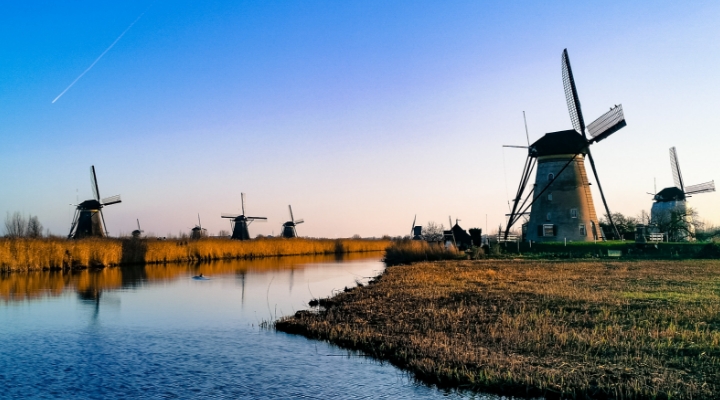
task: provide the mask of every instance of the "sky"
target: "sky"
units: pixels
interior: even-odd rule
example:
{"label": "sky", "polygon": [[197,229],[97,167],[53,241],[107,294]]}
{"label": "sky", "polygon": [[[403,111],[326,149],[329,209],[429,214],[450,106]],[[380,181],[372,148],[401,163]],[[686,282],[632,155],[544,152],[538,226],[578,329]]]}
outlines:
{"label": "sky", "polygon": [[[292,204],[301,236],[330,237],[408,235],[415,215],[419,224],[460,219],[460,226],[495,231],[504,221],[519,181],[527,151],[501,147],[526,144],[523,116],[525,110],[531,142],[548,132],[571,129],[561,78],[561,52],[568,49],[585,120],[590,122],[616,104],[622,104],[628,126],[591,148],[610,210],[635,217],[651,208],[653,191],[673,185],[667,149],[676,146],[686,185],[719,180],[720,116],[720,2],[622,1],[584,2],[476,1],[126,1],[16,2],[2,5],[0,15],[0,212],[35,215],[52,234],[68,234],[76,202],[92,198],[89,169],[95,165],[101,197],[121,194],[122,203],[105,207],[104,215],[110,235],[130,234],[139,218],[143,231],[161,236],[190,231],[199,218],[212,235],[231,226],[221,213],[240,213],[240,193],[247,193],[246,215],[269,218],[251,225],[251,235],[278,234]],[[693,196],[688,202],[706,223],[720,226],[720,193]],[[592,184],[597,212],[603,208],[596,185]]]}

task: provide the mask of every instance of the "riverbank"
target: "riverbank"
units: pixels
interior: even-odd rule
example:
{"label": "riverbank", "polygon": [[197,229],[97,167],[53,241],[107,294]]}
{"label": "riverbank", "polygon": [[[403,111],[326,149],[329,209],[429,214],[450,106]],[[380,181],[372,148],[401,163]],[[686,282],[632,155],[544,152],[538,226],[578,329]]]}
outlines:
{"label": "riverbank", "polygon": [[92,267],[107,267],[125,265],[210,261],[228,259],[244,259],[298,255],[342,254],[359,252],[382,251],[390,244],[390,240],[350,239],[301,239],[265,238],[248,241],[239,241],[221,238],[209,238],[197,240],[114,239],[109,238],[73,240],[59,239],[35,239],[23,238],[17,239],[1,238],[0,243],[0,271],[20,271],[50,269],[82,269]]}
{"label": "riverbank", "polygon": [[374,283],[345,292],[320,302],[323,307],[318,312],[302,311],[276,322],[277,330],[327,341],[386,360],[413,373],[420,380],[448,387],[459,387],[508,395],[589,398],[681,398],[704,399],[716,398],[720,391],[720,261],[593,261],[583,262],[481,260],[429,262],[389,267]]}

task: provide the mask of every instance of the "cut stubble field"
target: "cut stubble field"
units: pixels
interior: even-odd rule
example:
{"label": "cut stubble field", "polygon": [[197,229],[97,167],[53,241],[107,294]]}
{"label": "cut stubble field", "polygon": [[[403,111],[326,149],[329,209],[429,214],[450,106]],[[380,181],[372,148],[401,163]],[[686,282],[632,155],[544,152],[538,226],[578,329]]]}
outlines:
{"label": "cut stubble field", "polygon": [[408,370],[420,380],[446,387],[457,387],[510,395],[580,398],[668,398],[707,399],[720,397],[720,261],[541,261],[481,260],[428,262],[390,267],[373,283],[319,302],[323,307],[315,311],[303,311],[275,323],[277,329],[331,342],[347,348],[359,350]]}

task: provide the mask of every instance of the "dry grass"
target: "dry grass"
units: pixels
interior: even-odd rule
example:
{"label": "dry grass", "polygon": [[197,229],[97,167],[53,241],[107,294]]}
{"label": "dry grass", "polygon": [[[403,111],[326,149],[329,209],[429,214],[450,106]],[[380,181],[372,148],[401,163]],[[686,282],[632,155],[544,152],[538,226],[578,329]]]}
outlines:
{"label": "dry grass", "polygon": [[325,302],[326,309],[317,313],[306,311],[276,322],[277,329],[328,341],[365,352],[409,370],[422,380],[446,386],[466,387],[484,391],[523,396],[538,395],[573,398],[684,399],[710,399],[720,397],[720,261],[556,262],[483,260],[427,263],[389,267],[376,283],[341,294]]}
{"label": "dry grass", "polygon": [[383,260],[388,266],[413,263],[414,262],[425,261],[454,260],[464,258],[465,254],[452,249],[446,249],[442,244],[429,244],[425,241],[421,240],[402,240],[395,241],[386,249],[386,253]]}
{"label": "dry grass", "polygon": [[87,239],[79,240],[47,239],[6,239],[0,239],[0,271],[81,268],[138,264],[217,260],[228,259],[269,257],[293,255],[339,254],[355,252],[382,251],[391,243],[385,240],[323,239],[261,239],[249,241],[237,241],[226,239],[176,240]]}

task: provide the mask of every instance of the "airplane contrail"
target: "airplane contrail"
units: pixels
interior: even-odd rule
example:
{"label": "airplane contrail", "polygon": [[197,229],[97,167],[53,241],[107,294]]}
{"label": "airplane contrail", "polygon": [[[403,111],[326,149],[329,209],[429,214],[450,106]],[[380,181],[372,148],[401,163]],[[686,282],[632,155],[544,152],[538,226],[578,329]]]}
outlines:
{"label": "airplane contrail", "polygon": [[127,31],[131,29],[134,24],[142,17],[147,10],[146,10],[137,17],[115,40],[106,50],[102,52],[98,58],[85,70],[64,90],[52,101],[53,104],[62,96],[81,78],[108,52],[124,35]]}

